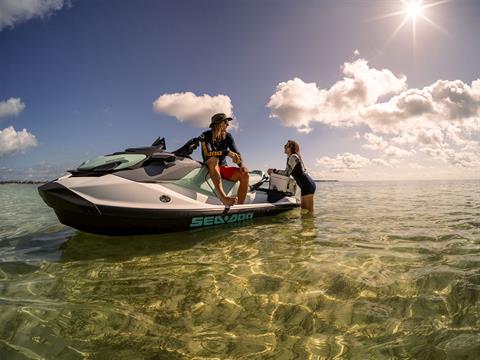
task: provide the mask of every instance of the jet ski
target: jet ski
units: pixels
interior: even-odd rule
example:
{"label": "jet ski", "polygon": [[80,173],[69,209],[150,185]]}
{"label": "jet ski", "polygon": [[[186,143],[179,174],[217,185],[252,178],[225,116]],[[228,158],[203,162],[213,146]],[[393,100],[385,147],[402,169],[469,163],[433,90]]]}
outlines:
{"label": "jet ski", "polygon": [[[268,189],[263,185],[269,180],[264,172],[256,170],[249,173],[249,190],[244,204],[227,207],[217,197],[214,186],[204,164],[189,157],[198,145],[198,139],[192,139],[180,148],[172,152],[167,152],[164,138],[158,138],[150,147],[132,148],[86,161],[74,170],[69,170],[68,174],[43,185],[38,188],[39,193],[47,205],[53,208],[60,222],[64,224],[85,232],[108,235],[130,235],[151,234],[196,229],[205,227],[243,222],[262,216],[278,214],[298,206],[294,193]],[[227,180],[222,180],[226,195],[233,196],[237,193],[238,184]]]}

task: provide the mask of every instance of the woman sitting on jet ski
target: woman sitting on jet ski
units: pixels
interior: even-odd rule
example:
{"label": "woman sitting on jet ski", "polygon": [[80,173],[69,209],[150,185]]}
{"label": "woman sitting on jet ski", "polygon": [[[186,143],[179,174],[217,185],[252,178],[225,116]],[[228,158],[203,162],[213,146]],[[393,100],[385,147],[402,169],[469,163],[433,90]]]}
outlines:
{"label": "woman sitting on jet ski", "polygon": [[292,175],[298,185],[301,189],[301,208],[306,209],[310,212],[313,212],[314,205],[313,204],[313,197],[316,189],[316,185],[312,178],[307,173],[300,155],[300,148],[298,143],[292,140],[288,140],[284,147],[284,151],[287,156],[287,164],[285,170],[268,169],[268,174],[275,173],[281,175],[288,176]]}

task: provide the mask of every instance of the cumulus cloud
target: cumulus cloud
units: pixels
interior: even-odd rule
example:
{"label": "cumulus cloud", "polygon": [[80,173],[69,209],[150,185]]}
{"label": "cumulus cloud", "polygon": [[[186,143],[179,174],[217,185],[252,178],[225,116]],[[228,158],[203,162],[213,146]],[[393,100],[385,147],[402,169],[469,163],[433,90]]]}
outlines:
{"label": "cumulus cloud", "polygon": [[163,113],[174,117],[180,122],[189,122],[194,126],[199,128],[208,127],[210,123],[212,114],[222,112],[229,116],[233,114],[233,108],[231,100],[228,96],[224,95],[211,96],[207,94],[198,96],[191,92],[184,93],[174,93],[161,95],[153,104],[153,109],[158,113]]}
{"label": "cumulus cloud", "polygon": [[445,135],[441,129],[437,127],[411,127],[406,131],[397,136],[391,138],[392,142],[398,145],[421,145],[440,146],[443,144]]}
{"label": "cumulus cloud", "polygon": [[295,79],[277,84],[276,93],[272,95],[267,106],[271,111],[271,117],[277,117],[285,127],[296,127],[298,131],[308,133],[313,129],[309,126],[310,122],[315,121],[319,115],[319,104],[325,103],[326,91],[318,89],[315,83],[306,83],[302,80],[298,78],[293,78]]}
{"label": "cumulus cloud", "polygon": [[326,156],[316,160],[316,165],[323,168],[332,173],[345,173],[359,170],[369,166],[376,166],[392,168],[400,163],[399,157],[411,155],[411,153],[406,152],[404,153],[402,149],[391,147],[387,147],[387,149],[391,149],[392,154],[389,153],[382,157],[369,159],[358,154],[354,154],[347,152],[343,154],[338,154],[334,157],[328,157]]}
{"label": "cumulus cloud", "polygon": [[380,97],[396,93],[406,88],[406,77],[402,75],[398,77],[389,70],[385,69],[379,70],[369,67],[367,61],[362,58],[353,62],[346,62],[343,67],[344,79],[337,82],[328,90],[327,95],[329,102],[336,110],[341,109],[346,109],[351,110],[356,108],[360,105],[365,106],[376,103]]}
{"label": "cumulus cloud", "polygon": [[0,101],[0,118],[2,117],[17,116],[24,110],[25,106],[25,105],[21,100],[20,98],[9,98],[8,100]]}
{"label": "cumulus cloud", "polygon": [[362,147],[373,150],[381,150],[387,147],[389,145],[388,144],[383,138],[372,133],[365,133],[364,136],[366,143],[362,145]]}
{"label": "cumulus cloud", "polygon": [[388,146],[388,147],[384,149],[384,153],[386,156],[397,157],[403,157],[410,156],[414,154],[415,154],[415,150],[407,150],[399,148],[395,146]]}
{"label": "cumulus cloud", "polygon": [[36,17],[44,18],[61,9],[71,2],[67,0],[2,0],[0,3],[0,31],[4,28],[9,27],[13,27],[18,23],[24,22]]}
{"label": "cumulus cloud", "polygon": [[473,130],[480,125],[480,79],[474,81],[469,85],[459,80],[452,81],[440,80],[422,89],[407,88],[406,77],[402,75],[397,76],[388,69],[378,70],[369,66],[365,59],[344,63],[343,70],[344,77],[327,89],[319,88],[316,83],[307,83],[298,77],[278,84],[267,105],[273,118],[278,118],[283,125],[297,128],[300,131],[311,131],[312,123],[318,122],[333,126],[343,126],[368,125],[374,133],[398,134],[408,128],[437,127],[443,122],[457,122]]}
{"label": "cumulus cloud", "polygon": [[432,95],[433,100],[441,107],[442,113],[447,115],[451,119],[461,119],[468,118],[479,115],[480,105],[480,89],[478,85],[478,80],[470,86],[459,80],[451,81],[440,80],[427,88]]}
{"label": "cumulus cloud", "polygon": [[480,156],[478,151],[457,151],[445,145],[444,147],[436,148],[428,147],[424,147],[420,149],[423,152],[434,158],[443,162],[467,168],[472,167],[476,167],[480,166]]}
{"label": "cumulus cloud", "polygon": [[311,123],[318,122],[334,126],[350,126],[358,124],[359,120],[356,114],[359,108],[363,108],[376,103],[379,98],[402,91],[406,86],[406,76],[395,76],[390,70],[385,69],[379,70],[369,67],[367,61],[363,59],[359,59],[353,62],[348,62],[343,65],[343,79],[337,82],[329,89],[319,88],[316,83],[307,83],[298,77],[278,84],[275,93],[271,96],[267,106],[270,110],[270,116],[279,119],[284,126],[295,127],[302,132],[308,132],[312,130]]}
{"label": "cumulus cloud", "polygon": [[33,134],[29,133],[26,129],[18,132],[11,126],[0,131],[0,157],[9,154],[17,152],[23,152],[30,148],[38,145],[36,138]]}
{"label": "cumulus cloud", "polygon": [[391,159],[390,161],[385,160],[387,159],[379,158],[375,158],[371,160],[372,164],[379,166],[392,167]]}
{"label": "cumulus cloud", "polygon": [[370,160],[357,154],[348,153],[340,154],[333,158],[329,157],[323,157],[317,160],[317,165],[324,167],[332,172],[344,172],[353,170],[357,170],[369,164],[370,164]]}
{"label": "cumulus cloud", "polygon": [[[408,88],[405,75],[396,75],[389,70],[371,68],[363,58],[343,64],[343,78],[328,88],[321,88],[315,83],[308,83],[298,78],[279,83],[267,106],[270,110],[270,116],[277,119],[285,126],[293,127],[302,132],[310,132],[314,123],[321,123],[334,127],[366,126],[371,130],[363,135],[365,142],[362,147],[371,150],[382,152],[381,158],[388,157],[402,157],[414,155],[419,151],[439,160],[455,165],[465,167],[475,164],[476,152],[480,152],[480,79],[474,81],[470,84],[457,80],[439,80],[422,88]],[[454,157],[450,151],[457,153]]]}
{"label": "cumulus cloud", "polygon": [[[458,80],[454,81],[439,80],[433,84],[422,89],[410,89],[393,97],[387,102],[373,105],[361,111],[360,116],[373,132],[391,135],[391,142],[397,145],[415,148],[435,159],[454,165],[462,167],[470,167],[479,166],[477,154],[480,150],[478,135],[480,131],[480,89],[478,80],[474,81],[469,85]],[[401,155],[398,151],[396,155]],[[406,152],[401,152],[406,156]]]}
{"label": "cumulus cloud", "polygon": [[[409,150],[403,149],[393,145],[390,145],[388,141],[384,140],[383,137],[376,135],[372,133],[365,133],[363,138],[367,141],[362,146],[362,147],[370,150],[381,151],[384,158],[385,157],[403,157],[410,156],[415,154],[415,150]],[[380,161],[381,159],[372,160],[375,164],[380,165],[391,165],[391,163]],[[379,160],[375,162],[374,160]]]}
{"label": "cumulus cloud", "polygon": [[462,125],[473,121],[477,124],[480,113],[480,90],[474,81],[471,86],[458,80],[454,81],[439,80],[433,84],[422,89],[410,89],[392,98],[387,102],[375,104],[360,110],[358,115],[373,131],[377,132],[398,134],[406,129],[412,129],[426,127],[439,127],[454,123]]}

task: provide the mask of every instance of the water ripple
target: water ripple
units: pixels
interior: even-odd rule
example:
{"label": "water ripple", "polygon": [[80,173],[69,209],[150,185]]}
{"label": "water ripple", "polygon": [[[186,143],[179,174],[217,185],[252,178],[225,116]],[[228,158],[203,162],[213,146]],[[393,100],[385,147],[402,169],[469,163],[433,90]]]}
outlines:
{"label": "water ripple", "polygon": [[479,224],[480,182],[322,183],[316,196],[316,213],[313,217],[293,211],[245,225],[153,236],[113,238],[86,234],[59,225],[52,211],[40,201],[33,186],[0,186],[0,199],[4,205],[0,216],[0,358],[48,358],[63,359],[108,358],[129,359],[138,358],[181,359],[371,359],[413,358],[424,359],[476,359],[480,351],[480,241]]}

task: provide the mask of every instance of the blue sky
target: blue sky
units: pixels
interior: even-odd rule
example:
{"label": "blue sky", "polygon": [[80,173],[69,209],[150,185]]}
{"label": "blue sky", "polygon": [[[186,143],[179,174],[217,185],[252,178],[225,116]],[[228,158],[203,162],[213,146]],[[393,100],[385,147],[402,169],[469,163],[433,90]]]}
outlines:
{"label": "blue sky", "polygon": [[57,0],[27,1],[0,0],[0,165],[0,178],[49,178],[90,158],[129,147],[148,145],[158,136],[164,136],[171,151],[202,131],[202,126],[208,125],[208,114],[221,110],[234,113],[237,128],[231,131],[250,169],[284,166],[283,144],[290,138],[300,143],[307,168],[317,178],[359,179],[480,178],[480,84],[478,43],[480,3],[474,0],[424,1],[422,13],[416,17],[416,34],[414,42],[411,19],[392,37],[406,14],[378,18],[389,13],[404,11],[405,5],[400,1],[300,1],[263,0],[221,1],[197,1]]}

